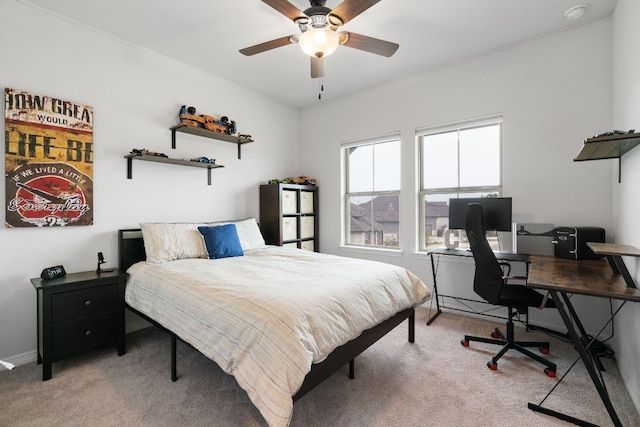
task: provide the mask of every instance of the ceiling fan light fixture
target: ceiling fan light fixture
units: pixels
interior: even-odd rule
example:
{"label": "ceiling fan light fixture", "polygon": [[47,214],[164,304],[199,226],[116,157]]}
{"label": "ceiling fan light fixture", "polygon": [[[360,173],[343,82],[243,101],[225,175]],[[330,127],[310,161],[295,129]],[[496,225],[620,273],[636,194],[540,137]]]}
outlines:
{"label": "ceiling fan light fixture", "polygon": [[301,34],[299,38],[299,44],[301,48],[307,55],[319,58],[329,55],[334,52],[339,44],[339,36],[334,32],[327,28],[312,28]]}
{"label": "ceiling fan light fixture", "polygon": [[327,21],[330,25],[338,27],[343,25],[343,22],[341,18],[336,15],[334,15],[330,13],[326,16]]}

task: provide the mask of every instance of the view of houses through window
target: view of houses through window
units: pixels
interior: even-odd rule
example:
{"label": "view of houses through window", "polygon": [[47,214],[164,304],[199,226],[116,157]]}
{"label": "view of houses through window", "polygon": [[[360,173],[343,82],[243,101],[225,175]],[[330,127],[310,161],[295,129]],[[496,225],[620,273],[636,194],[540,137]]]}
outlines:
{"label": "view of houses through window", "polygon": [[[417,134],[420,147],[420,186],[421,229],[420,250],[429,250],[444,245],[444,233],[448,226],[449,198],[486,197],[499,197],[502,193],[501,146],[501,117],[495,116],[437,129],[425,129]],[[464,230],[458,231],[461,247],[468,247]],[[497,234],[493,232],[487,235],[489,241],[497,243]]]}
{"label": "view of houses through window", "polygon": [[400,218],[399,211],[401,174],[400,169],[400,142],[399,135],[394,135],[375,140],[356,143],[343,147],[346,170],[346,192],[345,203],[346,211],[345,244],[352,245],[396,248],[400,248],[399,235]]}
{"label": "view of houses through window", "polygon": [[[501,146],[501,115],[443,127],[422,129],[416,132],[420,156],[419,170],[420,176],[419,205],[419,250],[428,250],[444,246],[444,234],[448,227],[449,199],[465,197],[500,197],[502,193]],[[399,232],[400,226],[400,187],[401,177],[400,154],[401,147],[399,134],[390,136],[343,144],[345,187],[345,224],[344,243],[350,245],[395,248],[400,248]],[[464,230],[458,232],[461,247],[468,247]],[[497,236],[495,232],[487,236],[490,242],[497,242]]]}

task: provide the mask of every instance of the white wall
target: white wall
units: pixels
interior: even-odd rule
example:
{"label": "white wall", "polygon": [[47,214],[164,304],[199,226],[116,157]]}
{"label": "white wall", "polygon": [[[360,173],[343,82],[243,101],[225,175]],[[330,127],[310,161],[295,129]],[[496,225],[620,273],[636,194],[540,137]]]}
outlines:
{"label": "white wall", "polygon": [[[640,2],[633,0],[618,0],[613,22],[613,128],[618,129],[640,129],[640,59],[634,52],[640,51],[640,29],[637,24],[637,18],[640,14]],[[615,242],[640,247],[640,202],[638,190],[640,183],[640,149],[636,148],[623,157],[621,183],[614,179],[612,184],[615,192],[615,219],[618,230]],[[614,341],[618,366],[636,407],[640,409],[640,374],[639,369],[640,351],[640,305],[627,303],[616,320],[616,333]],[[640,283],[640,275],[637,258],[628,258],[624,260],[635,279],[636,283]]]}
{"label": "white wall", "polygon": [[[531,41],[472,60],[389,84],[333,102],[302,111],[301,129],[313,129],[322,123],[322,132],[303,133],[301,169],[321,182],[321,246],[323,251],[376,259],[402,265],[413,271],[428,283],[432,283],[430,264],[424,256],[416,255],[417,188],[415,128],[451,122],[498,113],[504,116],[503,134],[504,196],[513,196],[514,222],[550,223],[561,225],[591,225],[605,227],[609,241],[615,236],[615,225],[612,220],[612,196],[611,181],[615,161],[573,162],[585,138],[611,129],[611,19],[607,18],[566,32]],[[404,250],[401,256],[346,252],[340,248],[341,212],[341,194],[339,146],[342,141],[388,133],[400,130],[403,149],[403,191],[401,197],[401,244]],[[472,264],[443,259],[440,264],[438,285],[441,293],[457,295],[471,295]],[[564,328],[556,310],[534,311],[532,319],[537,323]],[[578,311],[598,312],[607,308],[606,302],[591,299],[578,304]],[[585,326],[590,329],[599,322],[589,315]]]}
{"label": "white wall", "polygon": [[[0,85],[91,105],[94,109],[94,225],[86,227],[48,228],[0,228],[0,358],[17,362],[35,360],[36,334],[36,293],[28,279],[38,276],[44,267],[63,264],[69,273],[96,269],[97,252],[102,250],[107,261],[104,268],[117,265],[117,229],[137,226],[142,221],[183,221],[218,220],[258,216],[258,185],[269,179],[298,174],[298,111],[250,92],[243,88],[161,56],[141,49],[22,3],[0,1]],[[177,149],[172,151],[170,127],[177,123],[177,113],[182,104],[196,106],[201,113],[228,116],[237,122],[239,131],[253,135],[256,142],[242,146],[242,160],[238,160],[236,145],[189,135],[178,135]],[[205,169],[134,161],[132,180],[126,179],[126,156],[132,148],[145,148],[177,158],[210,157],[226,167],[212,171],[212,185],[208,187]],[[5,186],[1,185],[0,199],[5,200]]]}

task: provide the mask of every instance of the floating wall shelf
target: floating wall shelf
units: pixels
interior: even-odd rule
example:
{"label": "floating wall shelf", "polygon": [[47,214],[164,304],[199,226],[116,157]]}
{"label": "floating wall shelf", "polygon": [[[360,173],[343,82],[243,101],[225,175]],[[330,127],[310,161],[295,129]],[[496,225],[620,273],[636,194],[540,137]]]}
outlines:
{"label": "floating wall shelf", "polygon": [[585,140],[582,149],[573,161],[581,161],[607,159],[619,158],[619,183],[621,180],[621,160],[622,156],[640,144],[640,133],[626,133],[607,136],[589,138]]}
{"label": "floating wall shelf", "polygon": [[208,185],[211,185],[211,169],[220,168],[225,166],[215,164],[198,162],[186,160],[174,159],[160,156],[148,155],[130,154],[123,157],[127,158],[127,178],[132,180],[132,166],[133,160],[147,161],[152,162],[172,164],[191,167],[207,168]]}
{"label": "floating wall shelf", "polygon": [[214,139],[237,144],[238,152],[238,159],[241,159],[241,146],[244,144],[254,142],[254,140],[250,138],[241,137],[213,131],[207,129],[180,124],[170,128],[172,133],[172,148],[176,149],[176,132],[180,132]]}

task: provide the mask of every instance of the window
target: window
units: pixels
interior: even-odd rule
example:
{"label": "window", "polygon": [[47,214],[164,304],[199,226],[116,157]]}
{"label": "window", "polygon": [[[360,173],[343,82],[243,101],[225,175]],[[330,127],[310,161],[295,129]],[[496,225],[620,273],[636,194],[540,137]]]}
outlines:
{"label": "window", "polygon": [[399,205],[400,201],[401,163],[400,157],[401,147],[399,133],[389,136],[363,141],[354,142],[342,145],[344,164],[345,189],[344,232],[343,241],[347,245],[374,247],[399,248]]}
{"label": "window", "polygon": [[[502,195],[501,138],[502,116],[494,116],[444,127],[422,129],[417,131],[420,154],[420,191],[419,195],[420,217],[420,250],[428,250],[443,246],[443,235],[448,226],[448,202],[449,198],[468,197],[498,197]],[[487,235],[491,243],[497,243],[497,235]],[[462,230],[460,240],[462,248],[467,244]]]}

